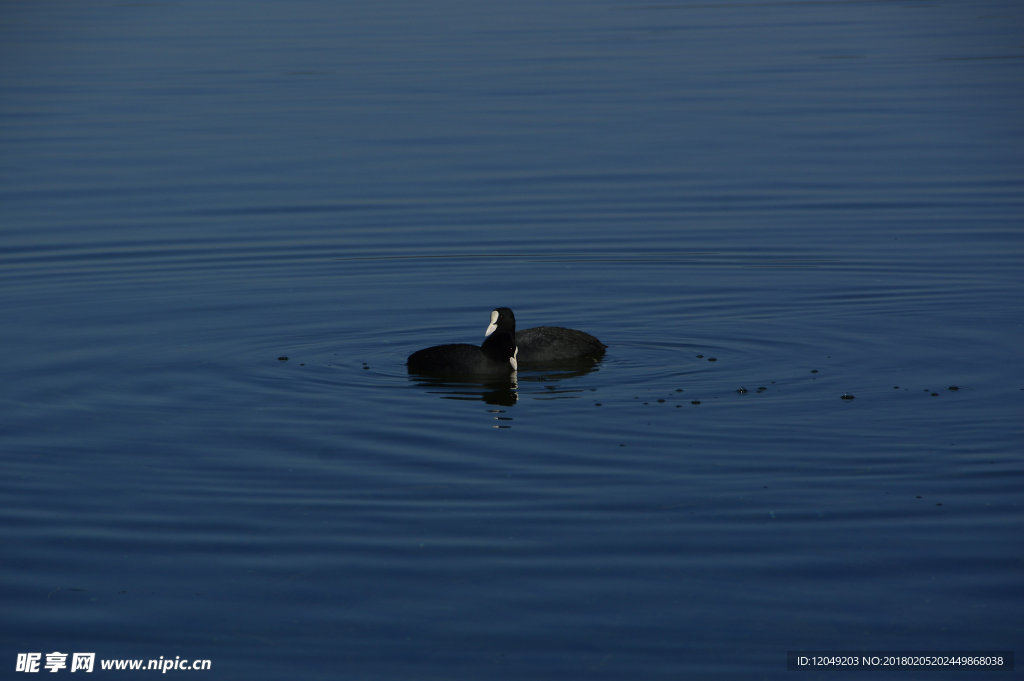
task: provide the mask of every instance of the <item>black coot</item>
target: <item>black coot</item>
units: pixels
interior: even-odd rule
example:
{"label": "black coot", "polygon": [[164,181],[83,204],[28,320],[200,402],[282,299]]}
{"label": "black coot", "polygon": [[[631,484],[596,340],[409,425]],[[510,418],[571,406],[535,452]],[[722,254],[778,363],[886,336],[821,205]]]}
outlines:
{"label": "black coot", "polygon": [[517,332],[516,337],[518,352],[518,360],[521,365],[555,364],[597,360],[603,356],[607,346],[590,334],[575,329],[547,326],[541,326]]}
{"label": "black coot", "polygon": [[492,311],[490,323],[485,334],[486,338],[481,346],[466,344],[446,344],[419,350],[408,357],[407,366],[410,372],[443,376],[506,376],[517,369],[515,334],[515,319],[511,309],[502,307]]}

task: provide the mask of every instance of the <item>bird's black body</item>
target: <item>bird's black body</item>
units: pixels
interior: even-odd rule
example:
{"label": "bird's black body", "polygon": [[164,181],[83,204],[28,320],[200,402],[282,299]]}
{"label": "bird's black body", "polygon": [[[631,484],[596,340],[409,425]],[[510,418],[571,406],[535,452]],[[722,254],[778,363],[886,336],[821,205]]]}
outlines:
{"label": "bird's black body", "polygon": [[409,372],[443,376],[506,376],[516,369],[515,320],[513,313],[509,308],[498,308],[492,312],[492,318],[486,338],[480,347],[469,344],[448,344],[435,346],[418,351],[409,356],[407,364]]}
{"label": "bird's black body", "polygon": [[607,346],[590,334],[578,330],[559,327],[542,326],[516,332],[516,341],[518,352],[518,360],[521,366],[532,364],[550,364],[601,359]]}
{"label": "bird's black body", "polygon": [[546,368],[550,367],[592,365],[604,355],[606,345],[593,336],[581,331],[561,327],[543,326],[516,332],[515,318],[511,309],[503,307],[493,310],[484,342],[479,346],[464,343],[439,345],[417,351],[408,357],[407,366],[411,373],[448,377],[502,377],[510,375],[519,368]]}

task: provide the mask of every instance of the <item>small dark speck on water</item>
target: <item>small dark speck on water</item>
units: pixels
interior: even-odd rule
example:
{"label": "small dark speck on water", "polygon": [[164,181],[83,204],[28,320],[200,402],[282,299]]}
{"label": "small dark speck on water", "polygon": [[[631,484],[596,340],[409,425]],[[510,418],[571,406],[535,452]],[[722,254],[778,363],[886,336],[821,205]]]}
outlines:
{"label": "small dark speck on water", "polygon": [[809,373],[816,374],[820,371],[816,369],[812,369]]}
{"label": "small dark speck on water", "polygon": [[288,356],[285,356],[283,355],[276,358],[280,361],[288,361]]}
{"label": "small dark speck on water", "polygon": [[851,400],[856,399],[854,395],[850,393],[843,393],[840,397],[841,399],[846,400]]}
{"label": "small dark speck on water", "polygon": [[693,405],[699,405],[702,403],[698,400],[694,400],[690,402]]}
{"label": "small dark speck on water", "polygon": [[949,392],[950,391],[957,391],[960,389],[959,386],[955,385],[952,385],[948,387]]}
{"label": "small dark speck on water", "polygon": [[712,362],[717,362],[719,358],[715,357],[709,357],[707,361]]}
{"label": "small dark speck on water", "polygon": [[678,388],[674,391],[677,392],[683,392],[683,390],[682,388]]}
{"label": "small dark speck on water", "polygon": [[739,394],[747,394],[748,390],[744,387],[740,387],[735,391]]}

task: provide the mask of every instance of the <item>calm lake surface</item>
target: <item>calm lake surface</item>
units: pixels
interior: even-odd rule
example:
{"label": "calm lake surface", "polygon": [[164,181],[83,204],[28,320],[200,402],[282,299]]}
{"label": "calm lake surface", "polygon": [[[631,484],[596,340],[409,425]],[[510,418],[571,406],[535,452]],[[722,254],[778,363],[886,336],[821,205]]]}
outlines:
{"label": "calm lake surface", "polygon": [[[0,3],[0,309],[2,313],[0,663],[10,674],[22,652],[95,652],[99,678],[159,678],[159,672],[101,672],[100,659],[210,659],[210,671],[171,670],[167,677],[260,680],[785,679],[788,650],[1024,651],[1024,28],[1020,2],[432,2],[305,2]],[[519,372],[515,387],[410,378],[403,363],[412,350],[445,342],[480,342],[492,307],[512,306],[521,328],[549,323],[587,330],[610,346],[592,372]],[[872,679],[930,676],[887,669]],[[839,678],[832,670],[797,673],[795,678]],[[930,674],[968,679],[965,669]]]}

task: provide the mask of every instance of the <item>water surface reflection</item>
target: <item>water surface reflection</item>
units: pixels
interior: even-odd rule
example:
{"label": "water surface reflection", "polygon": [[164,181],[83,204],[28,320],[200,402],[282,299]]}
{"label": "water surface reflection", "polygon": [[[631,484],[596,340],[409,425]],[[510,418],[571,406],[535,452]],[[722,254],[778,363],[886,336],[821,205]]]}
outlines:
{"label": "water surface reflection", "polygon": [[588,360],[545,364],[543,369],[511,372],[508,377],[479,379],[457,379],[409,372],[410,383],[444,399],[478,401],[503,406],[514,406],[520,397],[520,390],[528,390],[543,383],[544,392],[526,393],[535,399],[581,396],[585,389],[569,384],[563,384],[586,375],[596,370],[601,361]]}

